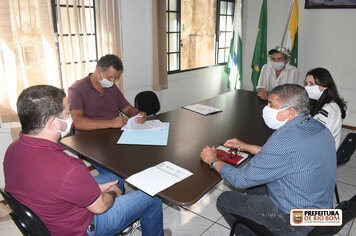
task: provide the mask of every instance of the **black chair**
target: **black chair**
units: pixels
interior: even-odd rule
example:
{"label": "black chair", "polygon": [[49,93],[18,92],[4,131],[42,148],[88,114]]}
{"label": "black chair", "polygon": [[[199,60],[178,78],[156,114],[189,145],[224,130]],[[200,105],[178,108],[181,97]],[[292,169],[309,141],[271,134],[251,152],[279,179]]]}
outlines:
{"label": "black chair", "polygon": [[[308,236],[331,236],[339,232],[345,225],[356,217],[356,194],[350,200],[341,202],[335,209],[341,209],[343,213],[343,220],[342,225],[338,226],[322,226],[316,227],[310,232],[309,232]],[[231,229],[230,236],[234,235],[236,228],[237,224],[243,224],[258,235],[261,236],[270,236],[275,235],[266,228],[266,227],[246,218],[233,214],[238,219],[234,223]]]}
{"label": "black chair", "polygon": [[[337,151],[337,166],[343,165],[349,161],[352,155],[356,149],[356,133],[349,133],[345,138],[340,146]],[[339,205],[340,201],[339,194],[338,192],[337,185],[335,185],[335,193],[336,201]]]}
{"label": "black chair", "polygon": [[160,111],[160,103],[156,94],[152,91],[144,91],[137,94],[134,100],[135,107],[139,110],[145,112],[146,112],[147,115],[154,115],[158,112]]}
{"label": "black chair", "polygon": [[44,224],[36,214],[30,209],[24,205],[19,202],[7,192],[2,189],[0,189],[1,194],[5,200],[12,210],[10,216],[24,236],[51,236],[48,230]]}

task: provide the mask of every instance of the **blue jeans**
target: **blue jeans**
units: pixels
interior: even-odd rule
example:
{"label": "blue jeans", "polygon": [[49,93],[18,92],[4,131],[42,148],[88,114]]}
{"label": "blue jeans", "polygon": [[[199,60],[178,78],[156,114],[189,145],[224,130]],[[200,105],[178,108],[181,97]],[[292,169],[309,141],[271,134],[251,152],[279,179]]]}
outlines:
{"label": "blue jeans", "polygon": [[[114,204],[111,208],[102,214],[94,215],[95,228],[94,232],[87,231],[90,236],[98,235],[102,236],[109,235],[111,236],[120,232],[136,220],[140,219],[143,236],[163,236],[163,225],[162,202],[160,198],[156,197],[152,197],[138,190],[139,191],[133,191],[127,194],[116,197]],[[116,180],[117,176],[109,172],[108,173],[99,175],[94,177],[97,182],[100,183],[110,182]]]}
{"label": "blue jeans", "polygon": [[[310,227],[293,227],[290,225],[289,214],[283,212],[272,202],[267,193],[266,185],[261,186],[250,189],[247,194],[234,191],[225,192],[220,195],[217,200],[217,207],[219,211],[223,216],[230,226],[232,226],[236,219],[232,214],[235,214],[244,217],[264,226],[269,230],[276,235],[306,235],[314,228]],[[256,235],[256,234],[240,223],[236,228],[235,233],[239,235]]]}
{"label": "blue jeans", "polygon": [[102,183],[110,182],[110,181],[106,181],[108,177],[108,174],[111,174],[111,177],[109,178],[115,178],[112,180],[111,181],[115,181],[117,178],[119,181],[118,187],[119,185],[119,187],[122,191],[124,194],[124,182],[122,178],[103,168],[96,164],[92,162],[90,162],[99,173],[99,175],[102,175],[106,177],[101,177],[95,178],[97,183],[101,184]]}

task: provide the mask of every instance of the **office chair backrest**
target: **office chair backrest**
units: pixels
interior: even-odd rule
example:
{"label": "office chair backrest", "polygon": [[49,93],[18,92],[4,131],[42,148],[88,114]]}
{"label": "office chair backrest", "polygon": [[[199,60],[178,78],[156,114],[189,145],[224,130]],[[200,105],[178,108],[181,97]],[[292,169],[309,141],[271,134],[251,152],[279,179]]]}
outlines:
{"label": "office chair backrest", "polygon": [[346,163],[349,161],[352,155],[356,149],[356,133],[349,133],[345,138],[340,146],[337,151],[337,164],[338,166]]}
{"label": "office chair backrest", "polygon": [[13,211],[9,214],[23,235],[34,236],[50,236],[50,234],[48,230],[44,224],[36,214],[30,209],[16,200],[12,195],[6,192],[2,189],[0,189],[1,194],[5,200],[12,210]]}
{"label": "office chair backrest", "polygon": [[139,93],[138,93],[135,98],[134,103],[136,108],[141,111],[146,112],[147,115],[155,115],[160,109],[160,103],[156,94],[152,91],[144,91]]}
{"label": "office chair backrest", "polygon": [[341,202],[337,207],[334,208],[338,209],[342,209],[343,215],[343,221],[341,226],[326,226],[316,227],[307,235],[310,236],[326,236],[330,235],[331,236],[337,233],[349,222],[356,217],[356,195],[354,195],[350,200]]}

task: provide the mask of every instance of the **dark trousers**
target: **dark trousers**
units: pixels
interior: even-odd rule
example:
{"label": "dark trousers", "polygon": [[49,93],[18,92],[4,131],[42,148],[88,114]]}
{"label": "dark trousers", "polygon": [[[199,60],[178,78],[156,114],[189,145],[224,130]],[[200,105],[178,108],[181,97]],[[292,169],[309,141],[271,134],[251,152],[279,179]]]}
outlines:
{"label": "dark trousers", "polygon": [[[267,193],[267,189],[265,185],[249,189],[247,194],[234,191],[225,192],[220,195],[217,200],[217,208],[223,216],[230,226],[232,226],[236,219],[232,214],[240,215],[264,226],[273,233],[277,235],[305,235],[312,230],[312,227],[293,227],[290,225],[289,214],[287,214],[282,211],[272,202]],[[236,228],[236,235],[256,235],[256,234],[240,223]]]}

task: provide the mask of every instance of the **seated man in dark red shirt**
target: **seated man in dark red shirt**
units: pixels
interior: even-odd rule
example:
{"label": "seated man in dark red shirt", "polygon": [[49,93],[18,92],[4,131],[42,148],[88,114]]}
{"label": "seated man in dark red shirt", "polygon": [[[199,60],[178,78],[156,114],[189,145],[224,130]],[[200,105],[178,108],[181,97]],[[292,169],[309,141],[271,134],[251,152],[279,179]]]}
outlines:
{"label": "seated man in dark red shirt", "polygon": [[123,70],[123,65],[121,60],[115,55],[109,54],[100,58],[97,64],[95,71],[84,78],[75,82],[68,90],[68,99],[70,104],[71,114],[73,118],[74,126],[76,134],[85,131],[109,128],[120,128],[125,125],[127,121],[127,117],[120,115],[120,112],[124,113],[126,116],[131,117],[135,115],[141,115],[141,117],[137,118],[137,122],[141,123],[145,122],[147,116],[145,112],[141,112],[131,105],[125,98],[114,82],[121,77]]}
{"label": "seated man in dark red shirt", "polygon": [[5,190],[10,193],[20,202],[35,212],[44,223],[52,235],[113,235],[119,232],[140,217],[143,235],[155,235],[163,236],[162,201],[157,197],[152,197],[140,191],[133,191],[125,195],[121,195],[122,190],[117,187],[118,180],[113,179],[114,175],[109,173],[92,177],[83,161],[72,157],[63,152],[64,148],[57,143],[59,139],[69,133],[72,123],[68,101],[63,91],[55,87],[47,85],[39,85],[25,89],[18,98],[17,108],[22,128],[19,139],[13,142],[6,151],[4,160]]}
{"label": "seated man in dark red shirt", "polygon": [[[117,80],[121,77],[123,70],[123,65],[121,59],[115,55],[109,54],[100,58],[97,64],[95,71],[84,78],[75,82],[68,90],[68,100],[70,104],[70,108],[76,134],[91,130],[110,128],[120,128],[126,124],[128,120],[126,116],[130,117],[137,115],[138,113],[141,117],[135,119],[139,123],[144,123],[147,117],[146,112],[141,112],[131,105],[125,98],[119,89],[114,83]],[[91,162],[91,164],[102,174],[109,172],[107,170]],[[124,113],[127,116],[120,115],[120,112]]]}

